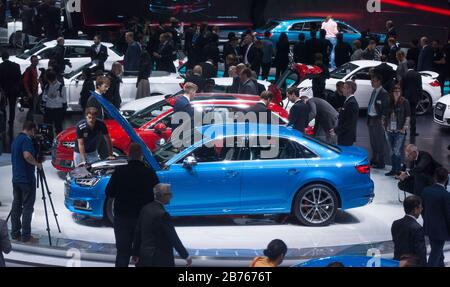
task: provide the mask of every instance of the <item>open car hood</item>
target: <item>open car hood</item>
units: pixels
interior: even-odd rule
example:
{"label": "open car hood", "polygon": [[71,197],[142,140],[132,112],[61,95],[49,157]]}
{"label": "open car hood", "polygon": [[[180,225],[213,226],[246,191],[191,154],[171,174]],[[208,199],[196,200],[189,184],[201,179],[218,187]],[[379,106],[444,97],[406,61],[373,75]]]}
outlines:
{"label": "open car hood", "polygon": [[146,145],[141,138],[137,134],[130,124],[128,122],[112,104],[105,99],[94,92],[92,92],[92,96],[93,94],[97,100],[115,121],[123,128],[130,138],[132,142],[138,143],[141,146],[144,156],[147,161],[153,168],[156,171],[161,170],[159,165]]}

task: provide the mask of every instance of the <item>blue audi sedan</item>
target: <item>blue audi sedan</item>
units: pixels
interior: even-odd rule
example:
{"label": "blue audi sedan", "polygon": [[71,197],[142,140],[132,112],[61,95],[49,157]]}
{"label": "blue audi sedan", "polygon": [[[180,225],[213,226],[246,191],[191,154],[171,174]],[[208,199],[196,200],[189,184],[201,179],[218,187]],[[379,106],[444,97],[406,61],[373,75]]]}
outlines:
{"label": "blue audi sedan", "polygon": [[[286,33],[290,43],[294,43],[298,41],[298,37],[300,33],[304,34],[307,41],[310,37],[310,31],[313,29],[320,30],[324,18],[300,18],[302,19],[284,20],[273,20],[268,22],[267,24],[260,28],[255,30],[259,39],[263,38],[266,31],[271,32],[271,39],[274,43],[278,42],[281,33]],[[354,41],[361,38],[361,32],[355,28],[344,22],[339,20],[335,20],[338,25],[338,30],[344,35],[344,41],[350,44]],[[373,37],[379,41],[377,42],[384,42],[385,36],[384,34],[371,33],[368,37]],[[317,32],[317,38],[320,38],[319,32]]]}
{"label": "blue audi sedan", "polygon": [[[152,154],[138,135],[114,107],[99,96],[98,100],[112,116],[125,130],[133,141],[139,143],[143,147],[145,160],[156,170],[161,182],[172,184],[173,199],[167,208],[172,216],[249,215],[290,214],[303,224],[309,226],[324,226],[332,223],[338,209],[348,209],[363,206],[371,202],[374,197],[374,184],[370,177],[370,169],[367,152],[361,148],[332,146],[307,136],[289,127],[243,123],[209,125],[194,129],[196,141],[188,145],[176,141],[172,141],[162,146]],[[105,189],[115,166],[128,164],[125,159],[94,163],[87,174],[79,175],[76,168],[66,180],[65,205],[71,212],[109,220],[113,219],[113,200],[105,197]]]}

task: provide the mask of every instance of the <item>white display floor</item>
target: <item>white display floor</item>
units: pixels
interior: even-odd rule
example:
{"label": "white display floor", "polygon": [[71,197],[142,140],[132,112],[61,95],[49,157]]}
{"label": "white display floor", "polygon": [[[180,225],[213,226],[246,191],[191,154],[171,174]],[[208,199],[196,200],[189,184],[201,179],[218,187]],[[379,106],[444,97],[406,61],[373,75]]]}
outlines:
{"label": "white display floor", "polygon": [[[402,205],[398,199],[398,191],[395,180],[384,176],[385,170],[372,170],[372,177],[375,183],[375,198],[372,204],[362,207],[338,213],[335,223],[327,227],[312,228],[290,223],[277,223],[272,219],[224,218],[182,218],[175,221],[177,231],[181,239],[187,248],[193,250],[240,250],[244,249],[263,250],[273,238],[283,239],[290,249],[310,249],[368,244],[390,241],[391,237],[390,228],[393,221],[404,216]],[[51,212],[50,217],[52,237],[85,242],[101,246],[114,244],[114,236],[113,229],[99,220],[74,217],[64,206],[64,176],[56,171],[47,160],[44,166],[52,195],[62,232],[59,235]],[[0,166],[0,200],[2,204],[0,208],[0,218],[6,218],[10,210],[12,199],[11,166]],[[41,198],[40,191],[38,189],[32,226],[32,233],[41,236],[40,244],[48,244],[43,204]]]}

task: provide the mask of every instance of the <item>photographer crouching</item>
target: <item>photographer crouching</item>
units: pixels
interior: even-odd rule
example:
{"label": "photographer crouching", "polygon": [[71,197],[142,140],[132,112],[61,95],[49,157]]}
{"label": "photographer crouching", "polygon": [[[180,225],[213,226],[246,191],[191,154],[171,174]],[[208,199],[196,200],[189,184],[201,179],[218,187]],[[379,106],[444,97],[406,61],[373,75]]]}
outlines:
{"label": "photographer crouching", "polygon": [[13,240],[20,240],[26,243],[35,243],[39,240],[31,236],[31,223],[36,195],[36,187],[35,166],[42,171],[42,164],[36,159],[37,152],[33,144],[33,140],[37,129],[35,123],[28,121],[24,123],[22,132],[14,139],[11,149],[11,157],[13,176],[12,180],[13,186],[13,200],[11,214],[11,223],[12,225],[11,236]]}

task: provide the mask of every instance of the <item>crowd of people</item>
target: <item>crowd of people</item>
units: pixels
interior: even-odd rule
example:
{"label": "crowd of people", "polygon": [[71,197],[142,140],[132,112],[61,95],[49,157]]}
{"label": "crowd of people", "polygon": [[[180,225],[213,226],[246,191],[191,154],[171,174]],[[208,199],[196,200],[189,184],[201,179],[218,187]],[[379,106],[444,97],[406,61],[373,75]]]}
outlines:
{"label": "crowd of people", "polygon": [[[371,155],[370,164],[374,169],[385,169],[387,155],[391,158],[391,170],[385,174],[398,179],[398,188],[415,195],[404,199],[406,217],[394,223],[392,233],[396,250],[394,259],[415,258],[418,265],[443,266],[442,248],[449,235],[450,217],[450,200],[445,188],[448,180],[448,171],[432,158],[430,154],[420,150],[414,145],[404,147],[408,133],[412,144],[417,136],[415,111],[422,94],[421,71],[430,70],[438,72],[442,86],[448,76],[450,43],[443,47],[425,37],[411,43],[411,47],[406,54],[398,47],[394,22],[386,22],[387,36],[382,51],[377,50],[377,40],[364,37],[354,41],[352,47],[344,41],[335,21],[329,15],[319,27],[311,27],[310,39],[305,40],[305,34],[300,34],[298,42],[294,45],[292,59],[290,44],[286,34],[282,33],[277,44],[271,41],[269,31],[260,41],[250,29],[238,37],[231,32],[221,54],[219,48],[219,28],[205,23],[199,25],[194,23],[182,31],[178,19],[172,18],[170,26],[143,24],[137,21],[131,23],[116,44],[123,49],[125,55],[123,64],[116,62],[106,74],[104,63],[109,57],[100,35],[95,36],[90,55],[97,68],[83,70],[84,81],[79,101],[86,117],[76,125],[77,138],[74,151],[75,166],[95,161],[99,158],[113,158],[111,138],[102,119],[107,117],[95,95],[105,98],[117,108],[121,105],[120,87],[122,73],[137,72],[137,98],[149,97],[151,88],[148,79],[153,70],[176,72],[174,60],[178,59],[178,51],[184,51],[188,58],[184,94],[176,98],[174,112],[184,112],[193,117],[192,99],[197,92],[209,92],[215,85],[210,81],[218,76],[219,63],[223,62],[225,67],[224,76],[233,78],[232,85],[226,89],[228,93],[259,95],[261,100],[247,112],[270,114],[269,105],[283,103],[274,91],[268,91],[256,80],[269,78],[271,68],[275,66],[275,79],[279,79],[292,61],[318,66],[322,72],[312,78],[312,98],[304,94],[296,87],[287,88],[286,97],[293,105],[289,113],[289,126],[303,133],[313,119],[315,136],[330,144],[352,146],[356,142],[358,131],[359,105],[354,95],[358,88],[354,81],[338,82],[333,96],[325,94],[325,82],[329,75],[329,70],[353,60],[381,60],[381,64],[369,71],[373,89],[368,106],[366,123],[369,134]],[[5,116],[9,105],[9,133],[12,140],[17,97],[21,94],[29,101],[30,111],[22,131],[12,143],[13,180],[14,198],[12,214],[12,239],[32,243],[31,218],[36,193],[34,167],[43,168],[37,160],[31,139],[35,132],[34,116],[40,109],[44,116],[44,122],[54,126],[56,133],[62,132],[67,103],[62,74],[69,63],[65,58],[64,38],[50,25],[44,25],[45,34],[58,39],[46,70],[37,71],[39,59],[32,56],[30,65],[22,74],[18,65],[10,61],[8,52],[2,52],[3,62],[0,66],[0,87],[4,96],[0,109]],[[172,197],[170,185],[160,183],[154,171],[144,164],[141,146],[132,143],[129,153],[129,165],[115,169],[105,193],[114,200],[114,229],[117,251],[116,266],[128,266],[131,259],[138,266],[174,266],[173,247],[189,266],[192,260],[177,235],[170,217],[164,207]],[[269,245],[264,257],[255,258],[251,266],[278,266],[283,260],[288,248],[281,240],[274,240]],[[427,262],[424,238],[424,234],[430,238],[431,254]],[[424,220],[424,232],[416,220],[421,213]],[[398,64],[397,71],[386,63]],[[43,95],[38,95],[40,85]]]}

